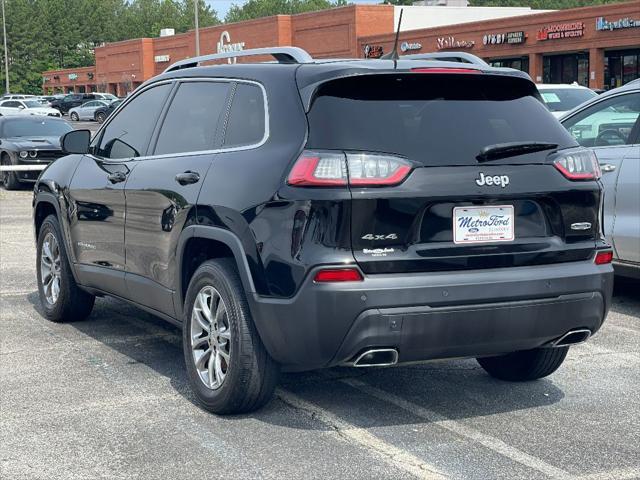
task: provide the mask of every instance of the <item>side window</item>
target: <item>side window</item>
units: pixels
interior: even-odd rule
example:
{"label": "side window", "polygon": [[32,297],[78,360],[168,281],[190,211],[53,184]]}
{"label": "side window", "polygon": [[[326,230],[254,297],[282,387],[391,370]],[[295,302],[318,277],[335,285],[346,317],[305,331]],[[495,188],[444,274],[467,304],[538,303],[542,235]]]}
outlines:
{"label": "side window", "polygon": [[16,101],[8,101],[2,104],[4,105],[1,106],[8,108],[17,108],[20,106],[20,102]]}
{"label": "side window", "polygon": [[221,118],[225,110],[230,84],[226,82],[187,82],[181,84],[171,103],[159,134],[154,154],[158,155],[209,150],[213,149],[215,145],[215,140]]}
{"label": "side window", "polygon": [[265,132],[265,107],[262,89],[255,85],[239,83],[236,88],[227,124],[223,146],[226,147],[234,147],[257,144],[264,138]]}
{"label": "side window", "polygon": [[164,84],[147,90],[138,95],[130,101],[106,127],[98,145],[94,152],[97,156],[105,158],[118,159],[134,158],[145,154],[158,117],[163,107],[167,96],[171,88],[171,84]]}
{"label": "side window", "polygon": [[563,124],[578,142],[582,145],[588,147],[624,145],[631,140],[631,133],[640,116],[640,93],[632,93],[614,97],[600,102],[566,120]]}

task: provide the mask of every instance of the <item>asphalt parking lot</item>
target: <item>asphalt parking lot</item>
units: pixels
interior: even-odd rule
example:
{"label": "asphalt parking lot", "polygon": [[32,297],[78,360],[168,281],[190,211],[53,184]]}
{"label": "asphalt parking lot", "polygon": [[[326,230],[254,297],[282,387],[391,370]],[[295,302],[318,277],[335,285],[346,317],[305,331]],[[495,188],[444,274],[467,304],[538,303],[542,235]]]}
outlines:
{"label": "asphalt parking lot", "polygon": [[473,360],[455,360],[386,369],[334,369],[322,372],[284,375],[275,399],[262,410],[247,416],[217,417],[198,408],[186,382],[179,330],[159,319],[112,299],[99,299],[89,321],[54,325],[40,316],[35,279],[35,249],[31,229],[30,190],[0,193],[0,479],[239,478],[295,479],[326,478],[518,479],[567,478],[588,480],[640,478],[640,283],[618,283],[614,304],[605,326],[589,343],[572,348],[563,367],[550,378],[531,383],[509,384],[489,378]]}

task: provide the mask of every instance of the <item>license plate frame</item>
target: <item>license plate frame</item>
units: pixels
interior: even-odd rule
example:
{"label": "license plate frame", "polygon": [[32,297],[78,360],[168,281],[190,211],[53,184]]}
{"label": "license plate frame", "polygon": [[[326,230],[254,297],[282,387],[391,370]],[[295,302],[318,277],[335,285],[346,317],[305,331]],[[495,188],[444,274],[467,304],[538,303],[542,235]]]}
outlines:
{"label": "license plate frame", "polygon": [[513,205],[486,205],[482,206],[476,206],[454,207],[452,214],[452,231],[454,244],[487,244],[501,242],[507,242],[515,240],[515,218]]}

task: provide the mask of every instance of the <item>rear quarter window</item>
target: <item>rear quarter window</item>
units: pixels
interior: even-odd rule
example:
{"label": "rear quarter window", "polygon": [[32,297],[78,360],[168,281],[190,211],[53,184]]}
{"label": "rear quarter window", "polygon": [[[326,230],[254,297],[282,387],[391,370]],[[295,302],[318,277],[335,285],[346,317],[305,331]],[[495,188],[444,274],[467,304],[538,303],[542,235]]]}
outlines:
{"label": "rear quarter window", "polygon": [[266,126],[265,121],[266,115],[263,91],[258,85],[250,84],[238,83],[235,89],[227,123],[223,145],[228,148],[255,145],[262,141],[266,134]]}
{"label": "rear quarter window", "polygon": [[401,155],[426,165],[475,165],[477,155],[484,146],[500,143],[530,141],[557,143],[561,148],[575,146],[576,142],[551,114],[538,97],[534,84],[524,79],[481,74],[410,74],[365,75],[330,81],[320,86],[308,115],[309,129],[308,148],[368,151]]}

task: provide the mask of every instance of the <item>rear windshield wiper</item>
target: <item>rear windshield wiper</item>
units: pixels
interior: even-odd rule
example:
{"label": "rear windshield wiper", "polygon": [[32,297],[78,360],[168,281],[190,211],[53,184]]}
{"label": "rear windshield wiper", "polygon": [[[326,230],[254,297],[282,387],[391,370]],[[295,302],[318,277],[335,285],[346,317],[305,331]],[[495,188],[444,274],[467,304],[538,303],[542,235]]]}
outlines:
{"label": "rear windshield wiper", "polygon": [[476,157],[478,162],[483,162],[511,157],[524,154],[554,149],[558,147],[558,144],[542,142],[512,142],[508,143],[502,143],[485,146]]}

